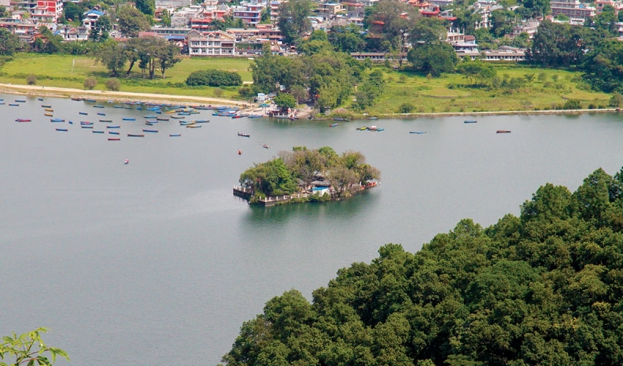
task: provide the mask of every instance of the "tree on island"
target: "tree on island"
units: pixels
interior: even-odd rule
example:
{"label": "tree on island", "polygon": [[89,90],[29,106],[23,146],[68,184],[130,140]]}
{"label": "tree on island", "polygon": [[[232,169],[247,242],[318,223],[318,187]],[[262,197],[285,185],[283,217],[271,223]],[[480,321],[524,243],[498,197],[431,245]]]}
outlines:
{"label": "tree on island", "polygon": [[269,300],[260,315],[244,323],[231,349],[222,359],[229,366],[267,365],[514,365],[623,365],[623,301],[623,169],[613,177],[599,168],[587,177],[573,194],[566,187],[547,184],[539,188],[521,207],[521,216],[505,215],[496,224],[484,229],[469,219],[462,219],[453,230],[437,235],[417,253],[408,253],[400,244],[387,244],[379,249],[379,256],[370,263],[355,263],[338,271],[337,277],[313,292],[311,304],[299,291],[291,290]]}
{"label": "tree on island", "polygon": [[265,163],[258,164],[242,173],[239,180],[242,187],[254,191],[254,198],[290,194],[300,191],[307,191],[311,183],[316,180],[325,180],[327,186],[332,186],[337,197],[350,196],[352,186],[364,185],[370,181],[380,179],[380,171],[366,163],[364,154],[354,151],[348,151],[339,156],[331,147],[323,147],[319,149],[308,149],[304,147],[295,147],[292,152],[280,151],[279,157]]}

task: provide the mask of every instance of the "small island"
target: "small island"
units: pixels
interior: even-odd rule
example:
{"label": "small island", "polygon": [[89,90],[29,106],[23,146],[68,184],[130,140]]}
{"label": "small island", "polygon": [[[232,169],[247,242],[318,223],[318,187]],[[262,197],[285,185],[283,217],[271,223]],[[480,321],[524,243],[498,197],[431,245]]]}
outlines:
{"label": "small island", "polygon": [[255,165],[241,174],[239,180],[240,186],[233,189],[233,194],[249,201],[250,204],[259,204],[267,207],[282,204],[294,203],[335,201],[350,197],[355,194],[377,186],[380,176],[380,170],[366,163],[366,158],[361,152],[349,150],[339,155],[330,147],[322,147],[318,149],[309,149],[303,146],[293,148],[291,152],[282,150],[275,159]]}

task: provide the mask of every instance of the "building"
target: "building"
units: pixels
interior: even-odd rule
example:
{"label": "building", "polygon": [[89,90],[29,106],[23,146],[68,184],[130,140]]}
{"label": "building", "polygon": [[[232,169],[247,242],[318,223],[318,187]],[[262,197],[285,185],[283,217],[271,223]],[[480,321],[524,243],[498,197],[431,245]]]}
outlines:
{"label": "building", "polygon": [[222,31],[200,32],[192,29],[187,36],[189,55],[194,56],[233,56],[235,53],[236,40],[234,36]]}
{"label": "building", "polygon": [[233,19],[240,19],[246,24],[255,26],[260,23],[263,9],[268,6],[266,3],[250,2],[243,2],[238,6],[233,8]]}
{"label": "building", "polygon": [[82,25],[87,28],[90,29],[95,27],[100,17],[104,15],[104,12],[98,9],[91,9],[83,14]]}
{"label": "building", "polygon": [[512,27],[512,34],[511,32],[512,37],[515,37],[522,33],[527,33],[530,39],[533,39],[535,35],[540,24],[539,20],[525,20],[517,24]]}
{"label": "building", "polygon": [[594,7],[590,7],[586,4],[580,3],[580,0],[555,0],[550,2],[551,11],[551,15],[555,17],[555,16],[559,14],[563,14],[570,18],[579,18],[586,19],[592,17],[596,14]]}

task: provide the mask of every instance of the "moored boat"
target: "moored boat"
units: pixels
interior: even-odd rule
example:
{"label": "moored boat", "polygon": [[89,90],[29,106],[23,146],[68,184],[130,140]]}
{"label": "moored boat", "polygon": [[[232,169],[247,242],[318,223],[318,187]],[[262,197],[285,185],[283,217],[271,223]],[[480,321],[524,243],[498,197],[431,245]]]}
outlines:
{"label": "moored boat", "polygon": [[92,133],[102,134],[106,133],[102,130],[93,130]]}
{"label": "moored boat", "polygon": [[250,134],[242,133],[238,132],[237,135],[240,137],[250,137]]}
{"label": "moored boat", "polygon": [[158,133],[158,130],[146,129],[141,130],[144,132],[151,133]]}
{"label": "moored boat", "polygon": [[118,125],[107,125],[106,128],[109,129],[118,129],[121,127]]}
{"label": "moored boat", "polygon": [[108,138],[108,141],[120,141],[120,138],[116,137],[112,137],[114,138]]}
{"label": "moored boat", "polygon": [[144,134],[127,134],[128,137],[144,137]]}
{"label": "moored boat", "polygon": [[425,131],[411,131],[408,133],[413,134],[424,134],[427,132]]}
{"label": "moored boat", "polygon": [[83,121],[82,122],[81,120],[80,125],[93,125],[93,122]]}
{"label": "moored boat", "polygon": [[55,130],[59,132],[66,132],[69,130],[65,128],[56,128]]}
{"label": "moored boat", "polygon": [[509,130],[497,130],[496,133],[498,134],[507,133],[511,133],[511,131]]}
{"label": "moored boat", "polygon": [[169,134],[170,137],[181,137],[181,134]]}
{"label": "moored boat", "polygon": [[368,127],[367,126],[364,126],[356,128],[357,129],[355,130],[364,131],[368,130]]}
{"label": "moored boat", "polygon": [[118,135],[121,134],[117,131],[109,131],[109,134],[112,135]]}
{"label": "moored boat", "polygon": [[269,145],[265,144],[263,144],[263,148],[268,149],[269,147]]}
{"label": "moored boat", "polygon": [[92,107],[97,108],[105,108],[105,106],[103,105],[95,105]]}
{"label": "moored boat", "polygon": [[329,127],[336,127],[339,125],[336,123],[332,123],[334,124],[330,124]]}
{"label": "moored boat", "polygon": [[373,117],[369,117],[368,120],[378,120],[378,117],[377,117],[371,116]]}
{"label": "moored boat", "polygon": [[51,108],[51,105],[41,105],[41,107],[46,108]]}
{"label": "moored boat", "polygon": [[53,118],[49,121],[52,122],[65,122],[65,120],[63,119],[57,118]]}
{"label": "moored boat", "polygon": [[99,119],[99,122],[106,123],[111,123],[112,121],[112,119]]}
{"label": "moored boat", "polygon": [[107,114],[100,112],[98,112],[97,115],[101,116],[105,116]]}
{"label": "moored boat", "polygon": [[26,119],[19,118],[14,120],[17,122],[31,122],[31,119],[27,119]]}
{"label": "moored boat", "polygon": [[477,121],[475,120],[466,120],[463,122],[467,124],[472,123],[477,123]]}
{"label": "moored boat", "polygon": [[23,99],[15,99],[15,102],[18,103],[24,103],[27,101]]}
{"label": "moored boat", "polygon": [[81,128],[86,129],[93,129],[93,125],[81,125]]}
{"label": "moored boat", "polygon": [[135,121],[135,118],[122,118],[123,121]]}
{"label": "moored boat", "polygon": [[200,128],[204,127],[201,125],[197,125],[193,124],[191,125],[186,125],[186,128]]}
{"label": "moored boat", "polygon": [[88,115],[88,113],[86,112],[79,112],[80,115]]}
{"label": "moored boat", "polygon": [[45,113],[44,116],[51,117],[54,115],[51,113]]}
{"label": "moored boat", "polygon": [[19,106],[19,104],[14,103],[10,103],[7,105],[12,106]]}

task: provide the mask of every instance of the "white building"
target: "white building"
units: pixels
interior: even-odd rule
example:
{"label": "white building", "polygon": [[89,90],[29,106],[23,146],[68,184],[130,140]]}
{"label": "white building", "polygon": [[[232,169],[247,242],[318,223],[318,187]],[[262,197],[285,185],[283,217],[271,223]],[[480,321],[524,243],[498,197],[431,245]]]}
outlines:
{"label": "white building", "polygon": [[234,55],[236,41],[235,37],[225,32],[219,31],[204,32],[204,33],[193,30],[188,33],[187,39],[188,43],[189,56],[230,56]]}

